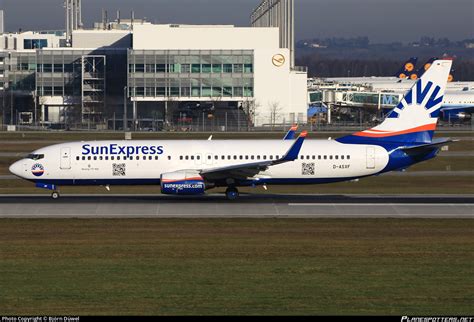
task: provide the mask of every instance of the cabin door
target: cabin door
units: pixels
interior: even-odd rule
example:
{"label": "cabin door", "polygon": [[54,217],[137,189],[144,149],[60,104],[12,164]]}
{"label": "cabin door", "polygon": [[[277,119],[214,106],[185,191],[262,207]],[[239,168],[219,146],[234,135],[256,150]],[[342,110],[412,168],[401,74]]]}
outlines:
{"label": "cabin door", "polygon": [[63,148],[61,148],[60,163],[60,168],[64,170],[72,169],[71,168],[71,149],[67,147]]}
{"label": "cabin door", "polygon": [[375,148],[371,147],[368,147],[367,150],[367,157],[366,155],[367,161],[367,169],[375,169]]}

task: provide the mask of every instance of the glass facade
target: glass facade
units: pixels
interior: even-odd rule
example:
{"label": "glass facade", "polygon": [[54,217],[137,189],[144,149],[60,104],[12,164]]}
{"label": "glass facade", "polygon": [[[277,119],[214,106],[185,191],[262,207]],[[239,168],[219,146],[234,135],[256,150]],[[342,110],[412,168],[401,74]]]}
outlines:
{"label": "glass facade", "polygon": [[134,97],[148,97],[152,98],[163,97],[189,98],[254,97],[253,50],[128,50],[128,78],[129,96]]}
{"label": "glass facade", "polygon": [[322,92],[318,92],[320,91],[316,92],[310,92],[309,95],[310,101],[311,103],[316,102],[321,102],[323,97],[322,96]]}
{"label": "glass facade", "polygon": [[[349,94],[343,94],[343,100],[349,100],[355,103],[365,104],[372,105],[379,105],[379,93],[351,93]],[[380,105],[397,105],[399,102],[399,96],[391,94],[380,94]]]}
{"label": "glass facade", "polygon": [[24,39],[24,49],[41,49],[47,47],[48,47],[48,40],[46,39]]}
{"label": "glass facade", "polygon": [[35,72],[37,64],[37,57],[35,52],[30,53],[26,52],[14,52],[10,54],[9,70],[9,75],[8,80],[10,84],[12,90],[24,91],[28,91],[32,92],[35,88]]}
{"label": "glass facade", "polygon": [[36,80],[38,96],[81,96],[82,84],[82,64],[81,60],[83,56],[94,55],[107,55],[106,79],[108,95],[122,95],[123,89],[126,83],[126,71],[123,71],[123,67],[126,60],[126,52],[123,50],[41,50],[37,51]]}

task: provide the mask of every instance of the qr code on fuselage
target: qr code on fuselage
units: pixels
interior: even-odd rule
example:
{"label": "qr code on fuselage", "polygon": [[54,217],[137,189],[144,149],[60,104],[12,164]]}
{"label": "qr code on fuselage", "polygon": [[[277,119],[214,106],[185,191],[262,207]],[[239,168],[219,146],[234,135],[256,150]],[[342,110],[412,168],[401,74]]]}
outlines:
{"label": "qr code on fuselage", "polygon": [[119,164],[113,164],[113,176],[125,176],[126,174],[126,165],[123,163]]}
{"label": "qr code on fuselage", "polygon": [[314,175],[315,173],[315,163],[303,163],[302,166],[302,175]]}

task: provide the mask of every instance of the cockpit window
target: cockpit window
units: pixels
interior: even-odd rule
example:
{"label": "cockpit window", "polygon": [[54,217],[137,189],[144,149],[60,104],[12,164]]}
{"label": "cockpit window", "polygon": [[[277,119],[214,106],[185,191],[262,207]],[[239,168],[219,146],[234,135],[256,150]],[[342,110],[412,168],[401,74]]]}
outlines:
{"label": "cockpit window", "polygon": [[30,154],[26,157],[29,159],[36,160],[40,160],[44,158],[44,154]]}

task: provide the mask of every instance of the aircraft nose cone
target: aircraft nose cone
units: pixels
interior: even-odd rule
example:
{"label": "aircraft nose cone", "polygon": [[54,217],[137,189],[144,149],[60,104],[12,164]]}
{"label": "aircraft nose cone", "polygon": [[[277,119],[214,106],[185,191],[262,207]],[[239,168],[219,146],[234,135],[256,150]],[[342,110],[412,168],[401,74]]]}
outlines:
{"label": "aircraft nose cone", "polygon": [[21,163],[22,162],[18,161],[14,163],[9,167],[9,171],[13,174],[20,177],[21,175]]}

